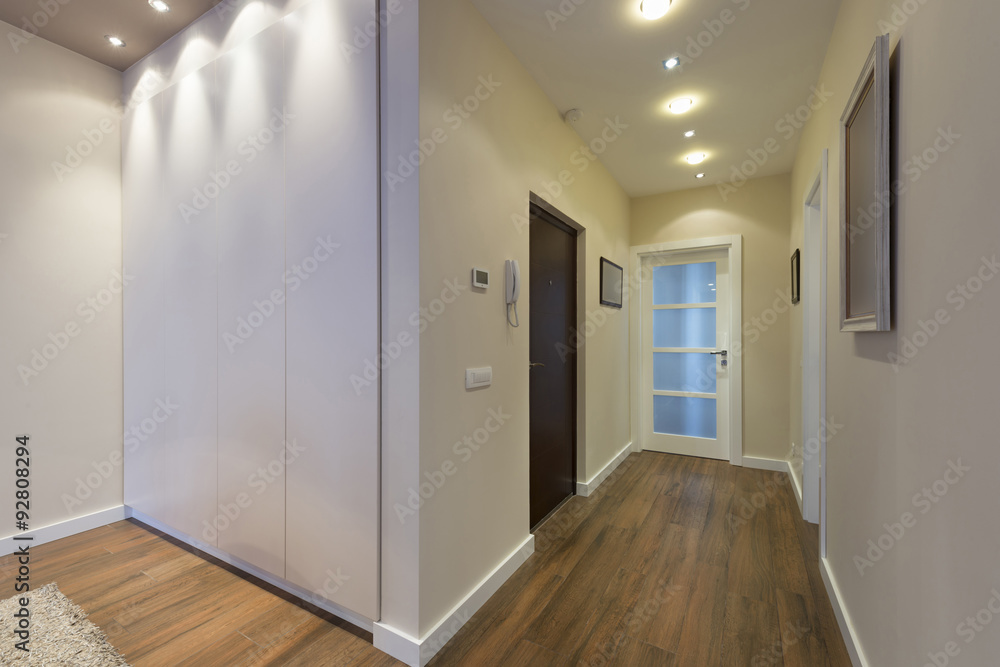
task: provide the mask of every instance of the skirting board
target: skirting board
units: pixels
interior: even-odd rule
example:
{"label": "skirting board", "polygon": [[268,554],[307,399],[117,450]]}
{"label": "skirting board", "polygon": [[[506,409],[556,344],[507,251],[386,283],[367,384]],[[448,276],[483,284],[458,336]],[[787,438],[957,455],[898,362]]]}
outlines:
{"label": "skirting board", "polygon": [[638,450],[635,449],[633,443],[629,443],[606,467],[589,481],[585,483],[577,481],[576,488],[577,495],[585,497],[589,497],[618,467],[630,454]]}
{"label": "skirting board", "polygon": [[789,461],[743,456],[743,466],[749,468],[777,472],[783,472],[789,476],[793,490],[800,512],[802,511],[802,492],[796,477],[792,472]]}
{"label": "skirting board", "polygon": [[802,489],[798,477],[792,473],[789,464],[789,475],[791,479],[796,501],[800,512],[804,512],[803,508]]}
{"label": "skirting board", "polygon": [[529,535],[527,539],[481,582],[446,616],[422,639],[418,640],[388,625],[381,623],[375,623],[374,632],[374,647],[413,667],[424,667],[462,627],[534,552],[534,535]]}
{"label": "skirting board", "polygon": [[820,571],[843,638],[854,667],[869,667],[869,663],[865,657],[859,640],[853,626],[832,572],[829,565],[829,561],[825,558],[820,559]]}
{"label": "skirting board", "polygon": [[743,463],[744,467],[769,471],[779,472],[783,472],[787,474],[791,481],[794,494],[800,513],[803,509],[802,490],[799,481],[793,473],[789,461],[743,456]]}
{"label": "skirting board", "polygon": [[14,536],[3,537],[0,543],[0,555],[8,555],[14,553],[22,545],[37,546],[101,527],[127,518],[126,508],[122,505],[88,515],[71,519],[27,532],[18,536],[30,536],[34,538],[29,542],[21,541],[15,542]]}
{"label": "skirting board", "polygon": [[285,580],[261,569],[219,549],[191,537],[166,525],[158,520],[126,506],[127,516],[153,528],[266,582],[369,632],[373,630],[374,624],[372,620],[348,610]]}
{"label": "skirting board", "polygon": [[743,466],[749,468],[769,471],[791,473],[788,461],[744,456],[743,459]]}

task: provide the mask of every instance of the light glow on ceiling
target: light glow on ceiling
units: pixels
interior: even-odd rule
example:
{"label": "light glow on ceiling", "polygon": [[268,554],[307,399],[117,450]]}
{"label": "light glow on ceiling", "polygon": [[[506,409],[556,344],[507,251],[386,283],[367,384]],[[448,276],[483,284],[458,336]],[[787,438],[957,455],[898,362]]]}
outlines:
{"label": "light glow on ceiling", "polygon": [[685,159],[688,163],[692,165],[696,165],[704,162],[707,157],[706,153],[701,152],[699,153],[693,153],[685,157]]}
{"label": "light glow on ceiling", "polygon": [[640,11],[645,19],[652,20],[656,20],[663,17],[669,10],[671,6],[672,0],[642,0],[640,4]]}
{"label": "light glow on ceiling", "polygon": [[679,98],[672,101],[667,105],[669,111],[675,114],[683,114],[690,110],[694,105],[694,100],[691,98],[684,97],[686,98]]}

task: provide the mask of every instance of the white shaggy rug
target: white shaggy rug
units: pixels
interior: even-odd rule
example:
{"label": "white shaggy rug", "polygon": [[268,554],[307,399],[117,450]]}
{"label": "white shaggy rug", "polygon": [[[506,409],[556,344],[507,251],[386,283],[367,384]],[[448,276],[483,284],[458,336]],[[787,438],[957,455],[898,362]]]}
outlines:
{"label": "white shaggy rug", "polygon": [[[68,667],[128,667],[128,664],[108,641],[100,628],[86,619],[86,613],[59,591],[55,582],[28,593],[20,593],[0,603],[0,665],[38,665]],[[14,616],[21,608],[19,599],[23,597],[29,597],[30,630],[29,653],[19,649],[14,644],[20,641],[14,634],[17,621]]]}

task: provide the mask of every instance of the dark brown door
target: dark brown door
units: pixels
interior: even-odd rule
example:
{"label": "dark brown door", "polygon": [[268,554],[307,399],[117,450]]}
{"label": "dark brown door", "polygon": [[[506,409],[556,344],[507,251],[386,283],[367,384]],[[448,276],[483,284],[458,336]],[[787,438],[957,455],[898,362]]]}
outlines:
{"label": "dark brown door", "polygon": [[576,350],[571,339],[576,325],[576,232],[552,215],[533,204],[530,221],[530,271],[529,278],[530,300],[530,452],[530,519],[532,530],[561,503],[575,492],[576,412]]}

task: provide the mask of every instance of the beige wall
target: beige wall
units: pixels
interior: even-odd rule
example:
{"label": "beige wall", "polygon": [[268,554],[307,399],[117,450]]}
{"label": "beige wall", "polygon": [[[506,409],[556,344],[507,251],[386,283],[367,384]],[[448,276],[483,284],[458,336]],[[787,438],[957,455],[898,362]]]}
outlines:
{"label": "beige wall", "polygon": [[[587,163],[586,169],[572,159],[582,143],[510,51],[467,0],[427,0],[420,5],[420,82],[421,138],[446,137],[420,167],[420,280],[422,305],[431,307],[451,280],[468,287],[472,266],[490,269],[493,283],[487,293],[464,291],[420,335],[421,397],[420,426],[421,468],[429,474],[451,460],[458,470],[420,509],[420,632],[424,634],[528,536],[528,427],[529,301],[526,287],[520,301],[521,329],[508,328],[504,312],[504,259],[519,259],[524,280],[530,280],[528,261],[527,197],[534,190],[586,228],[586,311],[604,313],[609,319],[584,345],[586,381],[585,452],[577,476],[588,480],[629,443],[627,311],[600,309],[597,294],[600,255],[625,266],[628,256],[629,199],[599,162]],[[454,444],[484,426],[491,410],[502,410],[511,417],[467,462],[453,450]],[[464,369],[492,365],[495,379],[492,388],[469,392],[464,389]],[[465,119],[447,111],[478,91],[485,99]],[[559,195],[547,194],[562,172],[567,183]],[[500,84],[490,93],[481,78]],[[398,157],[384,168],[398,171]]]}
{"label": "beige wall", "polygon": [[[1000,650],[1000,628],[993,624],[978,632],[964,620],[985,608],[1000,583],[1000,527],[996,480],[1000,466],[996,422],[1000,361],[990,345],[1000,327],[1000,280],[992,279],[970,300],[956,290],[978,275],[990,276],[998,269],[982,265],[1000,252],[996,207],[995,163],[1000,147],[995,113],[1000,96],[995,82],[1000,50],[995,34],[1000,5],[970,0],[939,1],[844,0],[820,80],[837,95],[805,129],[792,180],[793,246],[802,237],[801,197],[824,148],[831,148],[828,365],[828,413],[845,427],[828,445],[829,561],[870,665],[923,665],[953,641],[960,652],[948,664],[993,665]],[[836,236],[839,218],[839,116],[877,34],[890,32],[898,61],[897,176],[907,185],[896,206],[894,331],[881,334],[839,333],[839,247]],[[934,502],[918,497],[958,461],[971,469],[953,485],[938,483],[948,494]],[[861,575],[855,557],[868,558],[869,542],[881,539],[890,550]],[[898,524],[907,512],[917,522],[896,541],[883,524]],[[946,323],[931,337],[921,329],[939,311]],[[910,361],[895,368],[890,356],[915,352]],[[934,163],[924,170],[911,159],[925,153]],[[960,136],[951,143],[937,139],[949,129]]]}
{"label": "beige wall", "polygon": [[[4,454],[0,459],[0,483],[13,500],[14,461],[12,441],[16,434],[31,434],[32,528],[39,528],[122,504],[123,419],[122,414],[121,186],[119,116],[114,107],[121,93],[121,74],[34,36],[15,53],[7,44],[0,51],[0,119],[0,197],[4,209],[0,224],[0,357],[5,376],[0,388]],[[4,506],[3,534],[11,534],[14,525],[12,500]],[[2,34],[21,31],[0,22]]]}
{"label": "beige wall", "polygon": [[788,349],[790,320],[800,315],[798,307],[790,308],[786,302],[789,288],[788,209],[790,180],[788,174],[749,181],[725,201],[715,186],[635,199],[632,204],[631,245],[640,245],[736,234],[743,235],[744,447],[744,456],[785,460],[788,456],[790,445],[788,434]]}

